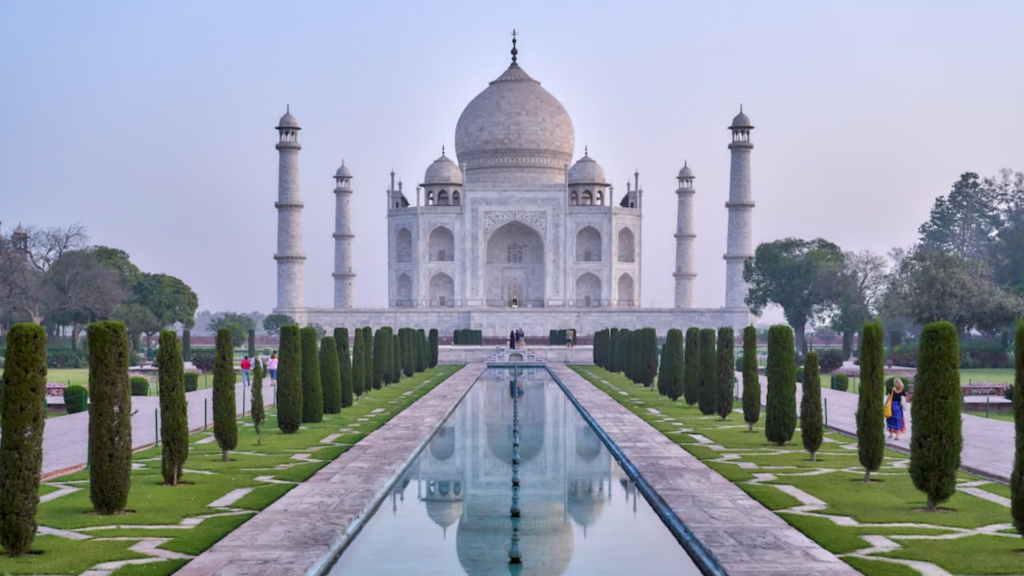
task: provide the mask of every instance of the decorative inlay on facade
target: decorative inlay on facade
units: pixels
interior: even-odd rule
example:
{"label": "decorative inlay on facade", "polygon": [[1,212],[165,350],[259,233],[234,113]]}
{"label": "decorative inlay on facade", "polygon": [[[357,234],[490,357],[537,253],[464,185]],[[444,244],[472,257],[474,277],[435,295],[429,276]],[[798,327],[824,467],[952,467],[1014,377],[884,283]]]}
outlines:
{"label": "decorative inlay on facade", "polygon": [[502,211],[498,212],[485,212],[483,231],[486,238],[493,230],[510,221],[518,221],[526,223],[539,230],[542,234],[546,234],[547,230],[547,216],[545,212],[541,211]]}

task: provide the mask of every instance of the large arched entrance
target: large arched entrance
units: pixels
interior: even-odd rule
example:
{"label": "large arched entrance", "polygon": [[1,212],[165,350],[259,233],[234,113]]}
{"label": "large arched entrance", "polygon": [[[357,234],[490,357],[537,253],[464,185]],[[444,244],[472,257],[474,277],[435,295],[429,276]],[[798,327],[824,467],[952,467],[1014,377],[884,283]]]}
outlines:
{"label": "large arched entrance", "polygon": [[542,307],[545,299],[544,241],[538,232],[532,228],[518,221],[512,221],[495,230],[487,242],[484,276],[485,297],[488,306],[499,307]]}

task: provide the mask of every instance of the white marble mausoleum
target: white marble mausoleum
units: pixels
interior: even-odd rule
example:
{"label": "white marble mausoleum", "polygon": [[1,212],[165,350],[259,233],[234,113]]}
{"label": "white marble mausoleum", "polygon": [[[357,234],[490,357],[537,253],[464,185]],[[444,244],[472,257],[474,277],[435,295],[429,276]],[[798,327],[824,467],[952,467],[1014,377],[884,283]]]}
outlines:
{"label": "white marble mausoleum", "polygon": [[693,309],[695,273],[693,220],[694,172],[686,165],[678,172],[674,308],[640,308],[641,292],[643,190],[638,172],[618,198],[599,163],[585,152],[573,163],[576,142],[572,120],[562,104],[519,66],[513,38],[512,64],[467,105],[456,124],[454,159],[444,152],[428,166],[414,193],[395,185],[393,171],[388,191],[387,239],[388,309],[361,309],[354,306],[353,233],[352,172],[343,163],[336,173],[334,308],[309,308],[304,303],[304,262],[298,168],[299,124],[289,111],[279,121],[278,250],[278,299],[275,311],[293,316],[300,324],[318,323],[329,329],[338,326],[438,328],[444,336],[459,328],[481,329],[486,336],[501,336],[522,327],[529,336],[546,336],[550,329],[574,327],[583,336],[606,327],[638,328],[652,325],[662,335],[670,328],[731,326],[740,329],[753,319],[743,301],[747,289],[742,278],[743,259],[753,255],[751,236],[750,121],[742,111],[732,121],[732,157],[729,211],[726,296],[723,308]]}

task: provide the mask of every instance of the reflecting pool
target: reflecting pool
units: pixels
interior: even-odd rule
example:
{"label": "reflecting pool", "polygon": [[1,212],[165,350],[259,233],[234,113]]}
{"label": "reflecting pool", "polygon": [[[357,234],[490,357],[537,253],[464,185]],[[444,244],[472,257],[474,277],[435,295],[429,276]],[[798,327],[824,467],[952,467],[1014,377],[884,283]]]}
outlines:
{"label": "reflecting pool", "polygon": [[[545,369],[521,369],[515,378],[512,368],[486,370],[425,449],[404,473],[398,484],[331,568],[331,575],[439,574],[454,575],[543,575],[700,574],[698,569]],[[513,519],[509,516],[513,498],[514,414],[518,413],[519,498],[522,517],[517,519],[522,565],[509,565],[509,553],[513,538]]]}

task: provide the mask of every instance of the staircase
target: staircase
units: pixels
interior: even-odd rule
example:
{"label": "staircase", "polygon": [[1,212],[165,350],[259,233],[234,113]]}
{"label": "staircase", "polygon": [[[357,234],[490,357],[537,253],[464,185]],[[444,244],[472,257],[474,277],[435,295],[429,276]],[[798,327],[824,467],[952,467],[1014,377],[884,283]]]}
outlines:
{"label": "staircase", "polygon": [[528,349],[518,349],[496,348],[494,352],[487,357],[486,364],[490,365],[495,364],[499,365],[514,364],[519,364],[523,365],[532,364],[541,365],[546,364],[544,360]]}

